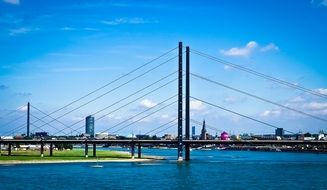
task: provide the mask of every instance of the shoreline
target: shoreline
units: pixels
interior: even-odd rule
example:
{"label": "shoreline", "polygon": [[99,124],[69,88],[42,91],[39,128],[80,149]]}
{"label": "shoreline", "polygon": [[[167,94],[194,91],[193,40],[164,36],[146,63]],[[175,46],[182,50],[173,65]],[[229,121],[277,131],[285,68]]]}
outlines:
{"label": "shoreline", "polygon": [[14,160],[0,161],[0,166],[2,165],[6,165],[25,164],[45,164],[70,163],[93,163],[112,162],[125,162],[123,163],[129,162],[133,163],[138,162],[152,162],[162,160],[165,158],[134,158],[136,159],[129,158],[131,159],[102,159],[96,160],[98,159],[86,160],[32,160],[26,161]]}
{"label": "shoreline", "polygon": [[296,149],[292,148],[274,147],[228,147],[223,151],[245,151],[262,152],[278,152],[295,153],[308,153],[323,154],[327,154],[327,150],[325,149],[316,149],[318,150],[310,149]]}

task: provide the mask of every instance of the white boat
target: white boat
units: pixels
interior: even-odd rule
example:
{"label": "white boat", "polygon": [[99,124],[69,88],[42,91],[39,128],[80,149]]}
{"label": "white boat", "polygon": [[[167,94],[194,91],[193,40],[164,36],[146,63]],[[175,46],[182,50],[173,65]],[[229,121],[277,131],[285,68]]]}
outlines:
{"label": "white boat", "polygon": [[97,164],[90,167],[94,168],[103,168],[103,166],[101,165],[100,165]]}
{"label": "white boat", "polygon": [[93,165],[90,167],[95,168],[103,168],[103,165],[99,165],[98,161],[98,157],[97,160],[97,161],[96,165]]}

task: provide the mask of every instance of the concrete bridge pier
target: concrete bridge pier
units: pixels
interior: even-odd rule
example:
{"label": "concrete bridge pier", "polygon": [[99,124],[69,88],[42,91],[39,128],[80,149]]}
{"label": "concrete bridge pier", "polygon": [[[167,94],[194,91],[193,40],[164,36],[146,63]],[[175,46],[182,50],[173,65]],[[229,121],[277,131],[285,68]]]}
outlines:
{"label": "concrete bridge pier", "polygon": [[93,157],[96,157],[96,143],[93,143]]}
{"label": "concrete bridge pier", "polygon": [[50,156],[53,156],[53,143],[50,143]]}
{"label": "concrete bridge pier", "polygon": [[43,157],[44,157],[44,143],[41,143],[40,154],[41,152],[40,156]]}
{"label": "concrete bridge pier", "polygon": [[141,145],[142,144],[138,143],[138,157],[140,160],[141,156]]}
{"label": "concrete bridge pier", "polygon": [[8,156],[11,156],[11,143],[8,143]]}
{"label": "concrete bridge pier", "polygon": [[134,159],[135,157],[135,145],[133,142],[131,145],[131,158]]}
{"label": "concrete bridge pier", "polygon": [[88,158],[88,144],[89,143],[85,142],[85,157]]}

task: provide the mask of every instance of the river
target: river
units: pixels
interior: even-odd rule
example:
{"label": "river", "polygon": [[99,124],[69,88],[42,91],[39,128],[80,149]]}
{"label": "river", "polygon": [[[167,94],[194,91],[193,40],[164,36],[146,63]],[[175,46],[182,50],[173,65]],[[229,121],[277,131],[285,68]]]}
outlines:
{"label": "river", "polygon": [[26,190],[31,189],[151,189],[155,188],[160,189],[327,189],[327,179],[325,175],[327,168],[327,154],[301,153],[267,152],[237,151],[213,150],[192,150],[191,155],[192,161],[180,163],[176,162],[176,154],[177,150],[171,149],[164,150],[160,149],[143,149],[142,154],[164,156],[167,160],[143,163],[100,163],[104,168],[91,168],[92,163],[52,164],[13,165],[0,166],[0,189],[22,189]]}

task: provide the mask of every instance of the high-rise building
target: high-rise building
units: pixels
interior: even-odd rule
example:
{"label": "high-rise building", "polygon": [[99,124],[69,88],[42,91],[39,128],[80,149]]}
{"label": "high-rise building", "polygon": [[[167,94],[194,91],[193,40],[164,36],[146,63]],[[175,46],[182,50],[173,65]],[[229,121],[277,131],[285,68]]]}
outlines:
{"label": "high-rise building", "polygon": [[195,137],[195,126],[192,126],[192,139],[196,138]]}
{"label": "high-rise building", "polygon": [[282,139],[284,135],[284,131],[283,128],[277,128],[275,131],[275,135],[281,137]]}
{"label": "high-rise building", "polygon": [[207,140],[207,133],[205,124],[205,120],[203,120],[203,126],[202,127],[200,139],[203,140]]}
{"label": "high-rise building", "polygon": [[89,135],[93,138],[94,136],[94,126],[95,122],[94,121],[94,117],[90,115],[86,117],[85,129],[85,133]]}

